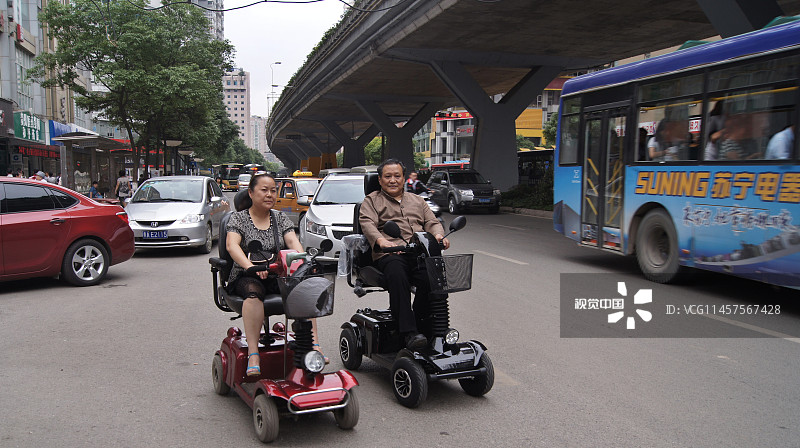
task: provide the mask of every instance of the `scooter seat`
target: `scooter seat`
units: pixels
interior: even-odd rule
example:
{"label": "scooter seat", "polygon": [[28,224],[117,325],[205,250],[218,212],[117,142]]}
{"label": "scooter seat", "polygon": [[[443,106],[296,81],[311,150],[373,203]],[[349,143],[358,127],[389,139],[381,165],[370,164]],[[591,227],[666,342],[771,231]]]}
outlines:
{"label": "scooter seat", "polygon": [[369,286],[385,288],[386,287],[386,283],[384,274],[374,266],[366,266],[358,269],[358,279],[362,282],[364,286]]}
{"label": "scooter seat", "polygon": [[[263,301],[265,317],[272,315],[279,315],[284,314],[283,302],[280,294],[268,294]],[[227,292],[224,287],[219,287],[218,289],[228,307],[235,312],[241,315],[243,305],[245,298]]]}

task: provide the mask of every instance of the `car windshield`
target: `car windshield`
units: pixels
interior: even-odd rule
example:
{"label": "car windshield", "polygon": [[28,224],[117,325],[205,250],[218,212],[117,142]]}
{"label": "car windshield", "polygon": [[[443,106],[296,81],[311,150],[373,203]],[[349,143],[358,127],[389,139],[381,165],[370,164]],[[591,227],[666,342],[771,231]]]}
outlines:
{"label": "car windshield", "polygon": [[484,184],[489,183],[478,173],[450,173],[450,184]]}
{"label": "car windshield", "polygon": [[319,183],[319,180],[296,180],[297,189],[298,193],[297,192],[298,197],[303,196],[313,196]]}
{"label": "car windshield", "polygon": [[204,184],[202,180],[157,180],[144,183],[136,192],[130,201],[134,203],[147,202],[201,202],[203,198],[203,190]]}
{"label": "car windshield", "polygon": [[362,177],[356,178],[328,178],[320,187],[314,199],[314,204],[328,205],[333,204],[353,204],[361,202],[365,198],[364,189],[364,181]]}

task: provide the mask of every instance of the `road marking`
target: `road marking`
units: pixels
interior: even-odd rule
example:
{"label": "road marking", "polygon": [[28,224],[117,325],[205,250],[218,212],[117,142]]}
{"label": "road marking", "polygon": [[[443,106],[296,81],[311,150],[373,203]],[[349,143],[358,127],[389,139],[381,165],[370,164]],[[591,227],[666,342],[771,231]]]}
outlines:
{"label": "road marking", "polygon": [[736,321],[723,317],[710,314],[703,314],[700,316],[717,320],[729,324],[774,337],[783,339],[792,342],[800,344],[800,338],[784,333],[774,331],[753,325]]}
{"label": "road marking", "polygon": [[482,251],[478,250],[473,250],[473,252],[474,252],[495,258],[514,263],[520,265],[529,265],[529,263],[516,260],[511,258],[505,257],[487,252]]}
{"label": "road marking", "polygon": [[514,230],[525,231],[530,230],[528,229],[527,229],[519,227],[511,226],[496,224],[489,224],[492,226],[505,228]]}
{"label": "road marking", "polygon": [[521,382],[519,382],[514,379],[509,375],[495,368],[494,372],[495,374],[495,382],[503,385],[512,386],[519,386]]}

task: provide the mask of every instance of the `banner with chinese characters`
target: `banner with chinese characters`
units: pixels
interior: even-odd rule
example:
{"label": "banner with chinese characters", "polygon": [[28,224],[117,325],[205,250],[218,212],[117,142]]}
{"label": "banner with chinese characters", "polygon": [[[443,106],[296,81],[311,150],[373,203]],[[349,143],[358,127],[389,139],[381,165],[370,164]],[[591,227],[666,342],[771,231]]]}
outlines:
{"label": "banner with chinese characters", "polygon": [[45,127],[43,121],[30,113],[23,111],[14,112],[14,125],[15,137],[22,139],[33,141],[41,143],[45,143]]}

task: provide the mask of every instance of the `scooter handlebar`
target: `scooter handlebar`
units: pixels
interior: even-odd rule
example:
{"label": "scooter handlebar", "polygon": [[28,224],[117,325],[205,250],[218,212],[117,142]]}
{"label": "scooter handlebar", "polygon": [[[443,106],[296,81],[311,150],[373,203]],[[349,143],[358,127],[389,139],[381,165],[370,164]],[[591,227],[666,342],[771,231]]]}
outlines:
{"label": "scooter handlebar", "polygon": [[269,265],[265,264],[257,264],[259,265],[254,265],[246,269],[246,274],[252,275],[256,273],[257,272],[264,271],[269,269]]}

